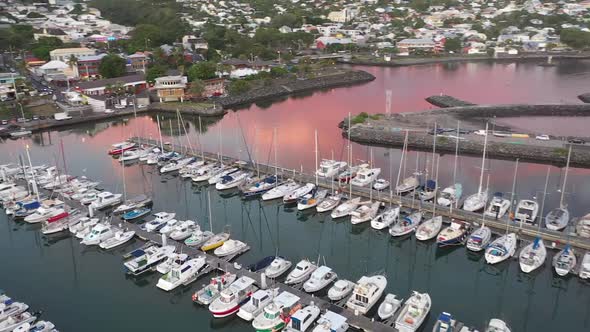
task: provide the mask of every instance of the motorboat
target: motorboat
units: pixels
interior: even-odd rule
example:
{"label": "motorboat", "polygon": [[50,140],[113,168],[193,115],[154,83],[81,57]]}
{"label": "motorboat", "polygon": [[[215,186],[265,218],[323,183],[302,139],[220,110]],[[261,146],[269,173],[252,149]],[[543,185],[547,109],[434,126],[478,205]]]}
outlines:
{"label": "motorboat", "polygon": [[32,135],[32,131],[24,128],[21,128],[17,130],[10,133],[10,136],[13,138],[17,138],[24,137]]}
{"label": "motorboat", "polygon": [[303,259],[296,264],[294,269],[288,274],[285,280],[285,284],[290,285],[298,284],[306,281],[317,268],[315,264],[306,259]]}
{"label": "motorboat", "polygon": [[332,311],[328,310],[318,319],[317,325],[316,325],[312,332],[345,332],[349,329],[349,325],[347,322],[347,318]]}
{"label": "motorboat", "polygon": [[553,257],[553,265],[556,273],[560,276],[565,276],[571,272],[573,272],[577,262],[577,260],[574,249],[570,245],[566,245],[564,249],[563,249]]}
{"label": "motorboat", "polygon": [[479,252],[485,249],[491,241],[492,235],[491,229],[484,224],[478,228],[472,233],[470,235],[467,240],[466,245],[467,249],[474,252]]}
{"label": "motorboat", "polygon": [[579,276],[582,280],[590,279],[590,251],[587,251],[584,255],[582,259],[580,267]]}
{"label": "motorboat", "polygon": [[274,288],[272,289],[260,289],[253,293],[249,300],[246,304],[242,305],[236,315],[246,321],[251,321],[260,314],[267,305],[269,305],[278,294],[278,288]]}
{"label": "motorboat", "polygon": [[312,272],[308,280],[304,282],[303,288],[306,292],[311,293],[316,292],[324,288],[333,282],[337,278],[337,274],[330,268],[326,266],[320,266]]}
{"label": "motorboat", "polygon": [[487,328],[486,326],[486,328],[485,332],[511,332],[511,330],[505,322],[499,319],[494,318],[489,321]]}
{"label": "motorboat", "polygon": [[442,230],[438,235],[437,240],[437,244],[439,247],[459,245],[463,245],[467,239],[470,228],[469,224],[465,222],[456,220],[452,220],[450,225]]}
{"label": "motorboat", "polygon": [[342,279],[338,279],[334,284],[328,291],[328,298],[332,301],[338,301],[343,299],[348,296],[352,292],[355,287],[354,283],[350,281]]}
{"label": "motorboat", "polygon": [[308,305],[298,310],[292,315],[287,327],[283,330],[286,332],[306,332],[311,326],[319,316],[321,312],[320,308],[312,302]]}
{"label": "motorboat", "polygon": [[47,208],[42,206],[37,209],[35,213],[29,215],[24,218],[24,221],[28,223],[39,223],[47,220],[50,218],[61,214],[64,213],[64,209],[60,208]]}
{"label": "motorboat", "polygon": [[279,256],[277,256],[265,270],[265,273],[268,278],[277,278],[284,274],[292,265],[292,263],[284,258]]}
{"label": "motorboat", "polygon": [[381,297],[387,285],[387,278],[383,275],[375,275],[373,276],[362,276],[358,281],[351,295],[346,304],[346,308],[364,315],[368,313]]}
{"label": "motorboat", "polygon": [[273,255],[274,256],[267,256],[261,259],[254,263],[247,266],[246,269],[247,270],[252,272],[256,272],[264,270],[278,257]]}
{"label": "motorboat", "polygon": [[142,208],[149,206],[152,202],[151,198],[145,195],[139,195],[126,201],[113,210],[113,214],[123,214],[127,212],[135,209]]}
{"label": "motorboat", "polygon": [[359,170],[354,178],[350,181],[353,186],[364,187],[369,186],[375,181],[376,181],[381,172],[381,168],[364,168]]}
{"label": "motorboat", "polygon": [[113,206],[121,203],[121,199],[122,195],[120,194],[113,194],[109,192],[105,191],[98,194],[97,199],[89,205],[94,209],[99,210]]}
{"label": "motorboat", "polygon": [[173,231],[169,233],[170,238],[176,241],[183,241],[189,237],[190,237],[193,232],[200,229],[199,225],[197,225],[195,221],[190,220],[186,220],[186,221],[180,223]]}
{"label": "motorboat", "polygon": [[378,178],[373,185],[373,189],[377,190],[378,191],[382,191],[390,187],[390,182],[385,179],[381,178]]}
{"label": "motorboat", "polygon": [[80,223],[81,220],[84,219],[79,213],[74,212],[74,213],[65,218],[63,218],[58,221],[49,223],[48,221],[44,221],[42,225],[41,232],[45,235],[49,235],[65,231],[69,229],[70,227]]}
{"label": "motorboat", "polygon": [[187,239],[184,240],[184,244],[190,247],[195,246],[200,246],[213,237],[214,235],[212,232],[208,231],[203,231],[199,228],[194,230]]}
{"label": "motorboat", "polygon": [[519,264],[522,271],[526,273],[529,273],[535,270],[544,264],[547,254],[546,247],[543,241],[539,236],[535,240],[526,246],[520,251],[519,258]]}
{"label": "motorboat", "polygon": [[112,147],[108,152],[109,155],[120,155],[125,151],[133,149],[136,147],[136,144],[131,142],[120,142],[122,143],[117,143],[112,145]]}
{"label": "motorboat", "polygon": [[214,185],[221,181],[226,176],[230,175],[239,171],[240,170],[236,167],[225,167],[222,171],[212,176],[207,180],[210,185]]}
{"label": "motorboat", "polygon": [[392,226],[389,229],[389,234],[395,237],[407,235],[416,230],[420,223],[422,219],[422,212],[418,211],[404,217]]}
{"label": "motorboat", "polygon": [[503,217],[511,206],[510,200],[503,197],[503,193],[495,193],[488,207],[485,212],[485,215],[497,219],[499,219]]}
{"label": "motorboat", "polygon": [[221,181],[217,182],[215,186],[216,190],[227,190],[236,188],[243,183],[249,178],[251,174],[249,172],[245,172],[239,171],[226,176],[222,177]]}
{"label": "motorboat", "polygon": [[398,311],[401,306],[403,300],[397,299],[396,295],[390,293],[385,296],[384,301],[379,305],[378,310],[378,315],[381,320],[386,320],[392,317]]}
{"label": "motorboat", "polygon": [[95,201],[98,200],[98,194],[101,192],[94,190],[90,190],[92,191],[87,191],[80,200],[80,203],[84,205],[89,205]]}
{"label": "motorboat", "polygon": [[132,258],[124,263],[124,267],[125,266],[129,274],[135,275],[139,275],[149,270],[155,266],[168,257],[175,251],[175,247],[171,245],[159,247],[161,246],[150,246],[144,249],[138,249],[132,252],[131,253]]}
{"label": "motorboat", "polygon": [[207,181],[212,177],[217,175],[225,170],[225,167],[219,164],[207,164],[198,169],[191,179],[192,181],[197,183]]}
{"label": "motorboat", "polygon": [[227,271],[225,274],[211,278],[210,283],[192,295],[192,301],[204,305],[208,305],[214,301],[220,295],[221,291],[229,287],[237,278],[236,274],[232,274]]}
{"label": "motorboat", "polygon": [[122,215],[122,219],[126,221],[130,221],[135,220],[142,218],[151,213],[151,209],[146,207],[142,207],[144,208],[137,208],[127,212]]}
{"label": "motorboat", "polygon": [[390,207],[386,209],[381,213],[371,220],[371,227],[378,230],[381,230],[389,227],[396,222],[399,216],[400,210],[399,205],[394,207]]}
{"label": "motorboat", "polygon": [[184,166],[179,170],[179,174],[181,178],[185,179],[187,178],[191,178],[196,175],[199,169],[204,166],[205,162],[204,160],[198,160],[194,159],[196,160]]}
{"label": "motorboat", "polygon": [[42,321],[44,320],[38,321],[33,325],[32,325],[28,331],[31,332],[56,332],[54,324],[48,321],[44,321]]}
{"label": "motorboat", "polygon": [[262,194],[262,200],[267,201],[282,198],[287,195],[301,187],[302,186],[292,180],[288,180],[282,184],[281,184]]}
{"label": "motorboat", "polygon": [[427,180],[425,185],[424,186],[418,193],[419,199],[424,202],[427,201],[433,200],[436,194],[436,190],[437,186],[436,182],[433,180]]}
{"label": "motorboat", "polygon": [[159,229],[159,233],[162,234],[168,235],[178,227],[178,226],[183,222],[176,219],[171,219],[161,228]]}
{"label": "motorboat", "polygon": [[[28,324],[30,328],[30,323],[34,322],[37,317],[32,314],[28,312],[22,312],[22,313],[15,315],[10,316],[2,321],[0,321],[0,332],[12,332],[16,330],[21,326],[25,324]],[[21,332],[23,331],[18,331]]]}
{"label": "motorboat", "polygon": [[261,180],[253,183],[243,191],[244,197],[252,197],[263,194],[279,185],[277,177],[273,175],[274,176],[268,176]]}
{"label": "motorboat", "polygon": [[175,218],[175,213],[161,212],[157,212],[159,213],[154,214],[155,218],[145,224],[145,228],[147,232],[152,232],[157,231],[166,225],[167,222]]}
{"label": "motorboat", "polygon": [[332,219],[336,219],[348,216],[361,204],[361,200],[360,196],[355,198],[349,199],[342,203],[332,210],[331,217]]}
{"label": "motorboat", "polygon": [[182,159],[169,161],[166,165],[162,166],[159,171],[161,175],[162,174],[174,172],[179,170],[187,165],[196,161],[196,158],[192,157],[188,157]]}
{"label": "motorboat", "polygon": [[581,237],[586,238],[590,238],[590,214],[586,214],[585,216],[581,217],[578,221],[576,225],[576,233]]}
{"label": "motorboat", "polygon": [[237,312],[243,304],[248,302],[251,296],[257,289],[255,285],[255,280],[252,279],[246,276],[242,276],[234,282],[228,287],[224,289],[220,292],[220,296],[211,302],[208,307],[209,310],[215,318],[227,317]]}
{"label": "motorboat", "polygon": [[207,251],[215,249],[221,246],[229,239],[230,235],[230,234],[226,232],[222,232],[214,235],[207,240],[201,247],[202,252],[203,251]]}
{"label": "motorboat", "polygon": [[476,212],[481,210],[486,207],[485,206],[487,202],[488,198],[488,194],[487,190],[483,190],[471,195],[466,198],[463,204],[463,210],[470,212]]}
{"label": "motorboat", "polygon": [[306,184],[287,194],[283,197],[283,203],[286,204],[291,204],[296,202],[302,197],[310,193],[315,190],[316,190],[316,188],[315,184],[309,183]]}
{"label": "motorboat", "polygon": [[413,175],[402,180],[402,182],[395,187],[395,194],[400,195],[413,191],[418,188],[420,184],[419,180],[417,176]]}
{"label": "motorboat", "polygon": [[355,177],[356,177],[358,171],[365,168],[367,168],[370,166],[367,164],[361,164],[359,165],[350,167],[350,168],[345,170],[338,174],[337,179],[338,183],[348,183]]}
{"label": "motorboat", "polygon": [[191,259],[179,266],[174,267],[165,275],[160,278],[155,286],[165,291],[171,291],[182,285],[187,285],[195,280],[197,275],[202,272],[207,265],[207,261],[205,255],[201,255],[201,256]]}
{"label": "motorboat", "polygon": [[324,200],[327,195],[327,190],[323,189],[321,190],[315,190],[314,192],[306,194],[298,199],[297,210],[302,211],[312,208],[316,207],[320,202]]}
{"label": "motorboat", "polygon": [[134,236],[135,235],[135,231],[123,230],[119,230],[115,231],[114,236],[103,241],[99,244],[99,247],[103,249],[108,250],[117,247],[126,243],[131,240]]}
{"label": "motorboat", "polygon": [[104,223],[100,223],[93,227],[89,234],[84,237],[81,243],[85,245],[97,245],[101,242],[106,240],[114,236],[114,231],[112,226]]}
{"label": "motorboat", "polygon": [[488,264],[496,264],[501,262],[505,260],[514,255],[517,247],[517,238],[515,233],[508,233],[493,241],[486,249],[485,254],[485,259]]}
{"label": "motorboat", "polygon": [[429,295],[430,294],[413,291],[412,295],[405,302],[398,316],[395,321],[395,328],[400,332],[414,332],[422,325],[431,308],[431,299]]}
{"label": "motorboat", "polygon": [[518,223],[522,222],[530,224],[534,224],[537,217],[538,212],[539,208],[539,204],[535,201],[531,200],[521,200],[517,205],[514,216],[514,222]]}
{"label": "motorboat", "polygon": [[156,266],[156,271],[162,274],[166,274],[175,267],[178,267],[187,262],[191,258],[187,254],[183,253],[172,253],[163,261]]}
{"label": "motorboat", "polygon": [[351,217],[351,224],[358,224],[370,221],[376,217],[381,203],[378,201],[374,202],[368,202],[359,206],[354,211],[350,213]]}
{"label": "motorboat", "polygon": [[561,208],[556,208],[550,211],[547,215],[545,219],[545,227],[550,230],[560,231],[566,228],[569,222],[570,216],[569,211],[563,207],[559,207]]}
{"label": "motorboat", "polygon": [[164,166],[170,162],[174,160],[180,160],[182,156],[178,153],[174,151],[169,151],[171,152],[160,154],[156,162],[157,165],[161,167]]}
{"label": "motorboat", "polygon": [[100,219],[96,218],[82,217],[79,221],[79,222],[73,224],[68,227],[68,229],[72,235],[75,235],[82,231],[86,229],[92,229],[95,225],[99,223]]}
{"label": "motorboat", "polygon": [[345,169],[348,163],[341,161],[323,159],[320,163],[319,167],[315,173],[320,177],[329,178],[333,178],[338,175],[341,171]]}
{"label": "motorboat", "polygon": [[261,313],[252,321],[252,325],[257,332],[279,331],[283,329],[290,319],[291,315],[295,313],[301,306],[299,297],[291,293],[284,291],[275,297],[271,303],[264,308],[262,313]]}
{"label": "motorboat", "polygon": [[326,212],[331,210],[335,208],[340,202],[342,198],[342,194],[338,193],[334,193],[334,194],[328,196],[321,201],[316,207],[316,211],[320,213]]}
{"label": "motorboat", "polygon": [[425,221],[417,227],[415,234],[417,240],[421,241],[425,241],[430,240],[434,238],[438,235],[441,230],[442,226],[442,216],[434,216],[434,217]]}
{"label": "motorboat", "polygon": [[27,304],[19,302],[15,302],[11,299],[7,297],[6,300],[0,302],[0,322],[8,318],[8,317],[20,314],[28,310],[30,308]]}
{"label": "motorboat", "polygon": [[444,312],[442,312],[438,317],[437,321],[435,323],[433,328],[433,332],[452,332],[456,331],[456,327],[457,323],[450,313]]}
{"label": "motorboat", "polygon": [[135,161],[133,160],[138,160],[143,152],[143,150],[135,149],[129,149],[131,150],[127,150],[120,154],[119,161],[123,163],[128,162]]}
{"label": "motorboat", "polygon": [[228,239],[230,240],[225,241],[222,245],[214,250],[214,254],[219,257],[223,257],[236,254],[241,252],[245,250],[247,246],[245,243],[238,240]]}

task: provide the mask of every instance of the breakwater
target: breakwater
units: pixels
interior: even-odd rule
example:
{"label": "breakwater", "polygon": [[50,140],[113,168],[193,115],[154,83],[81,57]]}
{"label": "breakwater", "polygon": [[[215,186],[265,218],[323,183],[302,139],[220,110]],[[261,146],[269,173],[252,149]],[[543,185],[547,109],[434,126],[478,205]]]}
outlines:
{"label": "breakwater", "polygon": [[585,103],[590,103],[590,93],[586,93],[579,95],[578,98]]}
{"label": "breakwater", "polygon": [[450,107],[433,110],[429,110],[418,113],[414,113],[414,115],[426,114],[453,115],[462,119],[475,118],[509,117],[532,116],[590,116],[590,104],[543,104],[539,105],[515,104],[507,104],[505,105],[479,105]]}
{"label": "breakwater", "polygon": [[437,95],[431,96],[426,98],[426,101],[435,106],[443,108],[454,107],[469,106],[473,106],[477,105],[448,95],[444,95]]}

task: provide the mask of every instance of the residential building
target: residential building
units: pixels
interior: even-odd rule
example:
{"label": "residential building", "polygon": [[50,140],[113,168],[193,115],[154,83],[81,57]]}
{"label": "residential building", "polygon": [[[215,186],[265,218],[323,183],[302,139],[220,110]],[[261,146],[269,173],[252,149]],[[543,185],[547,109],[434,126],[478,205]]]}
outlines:
{"label": "residential building", "polygon": [[350,38],[328,37],[323,36],[325,37],[320,37],[316,39],[316,48],[322,50],[329,46],[329,45],[336,44],[340,44],[344,45],[353,43],[351,39]]}
{"label": "residential building", "polygon": [[221,78],[215,78],[213,79],[205,80],[203,81],[205,89],[204,88],[203,96],[207,97],[218,96],[225,94],[225,79]]}
{"label": "residential building", "polygon": [[397,43],[397,47],[401,53],[409,52],[417,50],[428,51],[434,51],[436,44],[434,40],[430,39],[403,39]]}
{"label": "residential building", "polygon": [[127,65],[129,70],[127,71],[132,72],[145,72],[147,65],[148,67],[149,61],[148,57],[145,53],[138,52],[137,53],[127,56]]}
{"label": "residential building", "polygon": [[63,42],[66,43],[71,42],[71,40],[70,36],[66,34],[63,30],[55,28],[45,28],[37,32],[34,33],[34,40],[38,40],[43,37],[54,37],[59,39]]}
{"label": "residential building", "polygon": [[57,60],[52,60],[43,65],[38,68],[38,73],[42,76],[49,81],[53,76],[60,75],[66,75],[66,70],[70,67],[65,62]]}
{"label": "residential building", "polygon": [[147,88],[147,85],[144,74],[134,74],[136,75],[131,75],[114,78],[82,82],[76,83],[74,87],[75,90],[83,94],[93,96],[100,96],[106,94],[108,89],[120,85],[127,89],[132,89],[137,93]]}
{"label": "residential building", "polygon": [[88,56],[96,55],[96,51],[92,49],[82,47],[80,48],[70,48],[56,49],[50,52],[50,56],[51,60],[55,60],[65,62],[67,63],[71,55],[73,55],[77,58]]}
{"label": "residential building", "polygon": [[357,15],[358,11],[354,8],[346,7],[339,11],[333,11],[329,13],[327,19],[333,22],[344,23],[351,21]]}
{"label": "residential building", "polygon": [[156,78],[154,88],[157,92],[157,96],[161,102],[172,101],[179,101],[183,102],[185,98],[185,90],[187,86],[187,77],[178,75],[179,76],[167,76]]}
{"label": "residential building", "polygon": [[106,56],[106,54],[98,54],[100,55],[85,56],[79,57],[77,61],[77,66],[79,77],[88,78],[95,78],[100,76],[99,69],[100,64],[102,60],[102,58]]}
{"label": "residential building", "polygon": [[189,50],[207,50],[208,48],[208,43],[203,38],[197,37],[193,35],[185,35],[182,39],[182,44],[184,49]]}

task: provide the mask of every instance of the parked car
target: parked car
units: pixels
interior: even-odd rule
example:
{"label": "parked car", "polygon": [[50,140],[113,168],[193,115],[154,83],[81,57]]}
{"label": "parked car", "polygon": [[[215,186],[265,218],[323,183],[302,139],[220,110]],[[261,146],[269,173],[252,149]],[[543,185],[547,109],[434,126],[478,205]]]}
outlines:
{"label": "parked car", "polygon": [[546,141],[550,140],[550,137],[549,136],[545,134],[541,134],[536,136],[536,140],[539,140]]}
{"label": "parked car", "polygon": [[8,124],[8,120],[1,120],[1,124],[3,125],[7,125]]}
{"label": "parked car", "polygon": [[481,130],[477,130],[473,133],[480,136],[487,136],[486,130],[482,130],[484,129]]}
{"label": "parked car", "polygon": [[125,107],[125,106],[120,104],[116,104],[115,103],[114,108],[119,109],[124,109]]}
{"label": "parked car", "polygon": [[39,116],[35,115],[32,117],[32,120],[39,120]]}
{"label": "parked car", "polygon": [[585,140],[584,140],[580,138],[574,137],[570,137],[569,139],[568,137],[568,142],[572,144],[584,144],[586,143]]}

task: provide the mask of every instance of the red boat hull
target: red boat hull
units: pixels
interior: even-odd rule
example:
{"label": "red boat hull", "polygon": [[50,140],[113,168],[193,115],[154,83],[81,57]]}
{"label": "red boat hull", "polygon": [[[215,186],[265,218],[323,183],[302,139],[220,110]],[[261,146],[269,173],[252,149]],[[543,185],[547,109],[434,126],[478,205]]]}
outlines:
{"label": "red boat hull", "polygon": [[47,222],[50,223],[60,220],[68,216],[70,214],[67,212],[63,212],[59,214],[54,216],[47,219]]}

